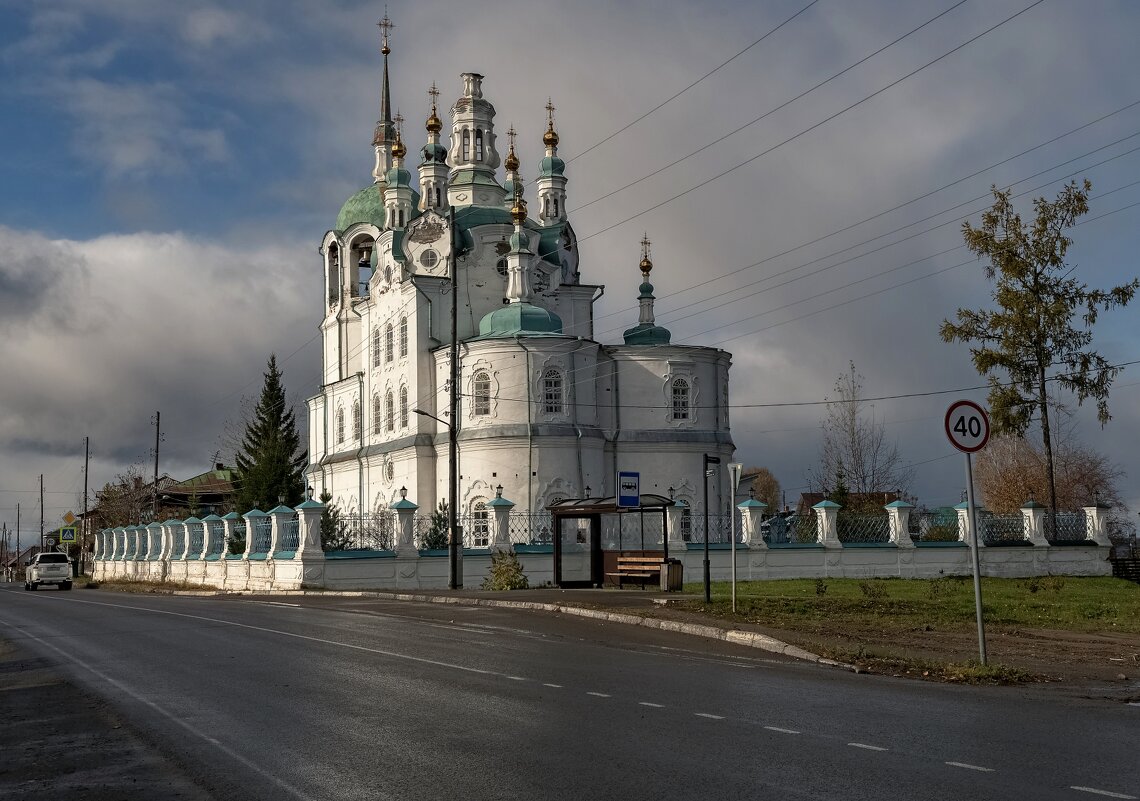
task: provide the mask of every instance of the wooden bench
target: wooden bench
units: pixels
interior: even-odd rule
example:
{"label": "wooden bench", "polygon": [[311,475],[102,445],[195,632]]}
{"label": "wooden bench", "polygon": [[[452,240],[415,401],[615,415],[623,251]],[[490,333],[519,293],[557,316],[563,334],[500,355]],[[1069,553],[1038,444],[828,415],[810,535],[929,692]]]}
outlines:
{"label": "wooden bench", "polygon": [[660,577],[660,570],[664,559],[660,556],[619,556],[617,560],[617,570],[606,575],[617,579],[618,587],[622,586],[624,579],[634,579],[639,580],[643,588],[647,582],[657,582]]}

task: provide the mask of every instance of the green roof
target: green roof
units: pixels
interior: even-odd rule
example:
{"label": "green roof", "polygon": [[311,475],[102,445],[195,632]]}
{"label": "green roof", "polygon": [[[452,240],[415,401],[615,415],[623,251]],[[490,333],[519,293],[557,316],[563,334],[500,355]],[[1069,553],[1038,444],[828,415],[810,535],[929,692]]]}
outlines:
{"label": "green roof", "polygon": [[358,191],[347,200],[342,207],[336,219],[335,230],[343,231],[357,223],[370,223],[381,229],[385,227],[385,212],[382,194],[378,185],[374,183]]}
{"label": "green roof", "polygon": [[540,163],[540,176],[563,176],[566,163],[560,158],[556,156],[547,156],[542,159]]}
{"label": "green roof", "polygon": [[671,338],[671,333],[668,329],[652,324],[640,324],[632,328],[628,329],[624,332],[624,340],[626,345],[663,345],[670,344]]}
{"label": "green roof", "polygon": [[562,334],[562,321],[557,314],[531,304],[519,302],[506,305],[489,313],[482,318],[479,325],[479,337],[505,337],[519,335],[539,335]]}

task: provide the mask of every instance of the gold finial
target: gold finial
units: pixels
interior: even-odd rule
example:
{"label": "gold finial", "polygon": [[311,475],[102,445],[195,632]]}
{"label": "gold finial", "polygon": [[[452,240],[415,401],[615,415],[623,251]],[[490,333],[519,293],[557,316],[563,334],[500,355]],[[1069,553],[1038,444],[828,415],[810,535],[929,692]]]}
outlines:
{"label": "gold finial", "polygon": [[434,82],[428,92],[432,99],[432,106],[431,113],[426,122],[426,128],[429,133],[438,134],[442,129],[442,123],[437,114],[437,99],[440,94]]}
{"label": "gold finial", "polygon": [[398,110],[395,118],[396,128],[396,141],[393,150],[393,157],[401,159],[407,154],[406,147],[402,141],[402,126],[404,119]]}
{"label": "gold finial", "polygon": [[526,219],[527,215],[527,209],[525,201],[522,196],[522,191],[521,182],[516,182],[514,189],[514,203],[510,211],[511,218],[517,226],[522,226]]}
{"label": "gold finial", "polygon": [[646,233],[641,241],[642,249],[642,258],[639,266],[646,278],[651,271],[653,266],[650,256],[650,241]]}
{"label": "gold finial", "polygon": [[548,102],[545,107],[548,113],[548,127],[543,137],[543,143],[548,147],[556,147],[560,139],[554,129],[553,114],[555,109],[549,97]]}
{"label": "gold finial", "polygon": [[386,5],[384,17],[377,23],[382,31],[382,45],[381,54],[386,55],[390,54],[390,49],[388,40],[389,32],[395,27],[389,18]]}
{"label": "gold finial", "polygon": [[510,172],[517,171],[520,165],[519,159],[517,157],[515,151],[515,139],[517,134],[512,124],[507,133],[509,140],[509,150],[504,163],[505,169]]}

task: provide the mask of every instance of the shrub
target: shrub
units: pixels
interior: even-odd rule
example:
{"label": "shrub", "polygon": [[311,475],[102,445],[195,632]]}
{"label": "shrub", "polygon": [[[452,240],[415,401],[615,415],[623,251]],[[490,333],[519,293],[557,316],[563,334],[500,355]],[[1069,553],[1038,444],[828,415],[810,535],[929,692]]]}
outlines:
{"label": "shrub", "polygon": [[447,549],[449,545],[449,521],[448,504],[447,500],[441,500],[436,510],[432,512],[429,523],[429,528],[422,540],[421,547],[425,549],[438,550]]}
{"label": "shrub", "polygon": [[886,588],[870,581],[862,581],[859,585],[861,591],[864,597],[872,601],[884,599],[887,595]]}
{"label": "shrub", "polygon": [[516,554],[511,551],[493,551],[492,556],[492,562],[490,570],[482,585],[483,590],[508,590],[527,589],[529,585],[521,564]]}
{"label": "shrub", "polygon": [[825,581],[821,578],[817,578],[815,581],[815,595],[820,596],[825,595],[827,590],[827,585]]}

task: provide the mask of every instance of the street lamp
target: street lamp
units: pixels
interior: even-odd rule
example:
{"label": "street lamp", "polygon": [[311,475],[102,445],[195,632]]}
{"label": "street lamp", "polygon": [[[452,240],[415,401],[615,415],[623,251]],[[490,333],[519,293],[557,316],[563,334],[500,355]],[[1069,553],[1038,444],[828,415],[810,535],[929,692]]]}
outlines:
{"label": "street lamp", "polygon": [[705,519],[704,534],[704,549],[703,572],[705,603],[711,603],[711,590],[709,548],[709,514],[708,479],[716,474],[716,470],[709,465],[719,465],[721,458],[704,454],[704,515]]}
{"label": "street lamp", "polygon": [[452,424],[424,410],[413,408],[413,413],[436,421],[447,428],[449,437],[449,489],[448,518],[449,536],[448,540],[449,560],[449,589],[462,589],[462,580],[459,568],[459,550],[461,538],[457,522],[458,470],[456,429]]}

